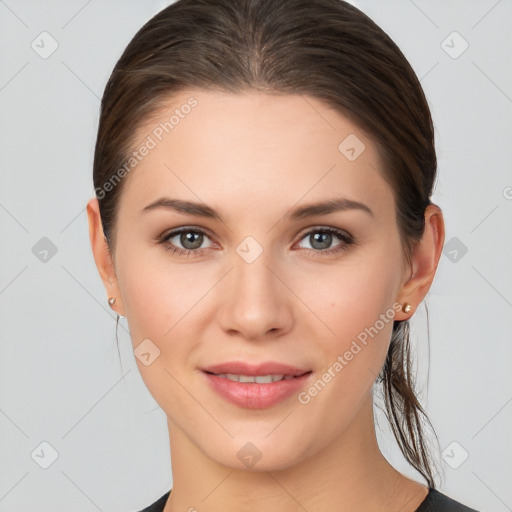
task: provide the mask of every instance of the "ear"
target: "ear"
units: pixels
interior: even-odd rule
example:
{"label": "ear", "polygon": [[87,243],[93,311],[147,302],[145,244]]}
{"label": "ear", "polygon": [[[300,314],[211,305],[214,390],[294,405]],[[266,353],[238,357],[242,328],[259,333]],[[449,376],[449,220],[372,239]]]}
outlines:
{"label": "ear", "polygon": [[122,316],[125,316],[124,312],[124,308],[115,270],[113,259],[104,234],[99,209],[99,204],[97,198],[91,198],[87,205],[87,212],[89,228],[89,236],[95,263],[102,280],[105,287],[108,298],[115,297],[116,301],[112,308]]}
{"label": "ear", "polygon": [[411,260],[410,276],[406,277],[397,295],[400,304],[406,302],[413,307],[408,313],[401,311],[396,314],[395,320],[405,320],[411,317],[426,295],[432,284],[442,251],[445,237],[445,232],[443,215],[441,210],[436,204],[429,204],[425,211],[425,226],[424,233],[420,241],[416,245],[413,252]]}

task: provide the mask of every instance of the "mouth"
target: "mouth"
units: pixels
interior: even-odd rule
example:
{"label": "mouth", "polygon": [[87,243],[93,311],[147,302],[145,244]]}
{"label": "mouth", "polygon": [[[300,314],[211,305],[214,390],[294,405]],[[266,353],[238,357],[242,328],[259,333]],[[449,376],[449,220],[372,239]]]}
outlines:
{"label": "mouth", "polygon": [[300,392],[309,382],[314,371],[290,366],[275,362],[270,362],[256,365],[240,362],[230,362],[201,369],[211,389],[228,402],[247,409],[262,409],[271,407]]}
{"label": "mouth", "polygon": [[[208,373],[220,376],[237,376],[242,378],[257,377],[271,377],[281,381],[284,378],[288,378],[300,376],[311,371],[311,369],[298,367],[282,363],[270,361],[257,364],[250,363],[242,361],[231,361],[202,368],[202,370]],[[239,380],[239,382],[252,382],[245,380]]]}
{"label": "mouth", "polygon": [[236,374],[228,373],[217,373],[205,371],[205,373],[237,382],[245,383],[249,383],[266,384],[280,381],[285,380],[289,380],[297,378],[307,374],[311,373],[311,371],[305,372],[298,375],[282,374],[253,375]]}

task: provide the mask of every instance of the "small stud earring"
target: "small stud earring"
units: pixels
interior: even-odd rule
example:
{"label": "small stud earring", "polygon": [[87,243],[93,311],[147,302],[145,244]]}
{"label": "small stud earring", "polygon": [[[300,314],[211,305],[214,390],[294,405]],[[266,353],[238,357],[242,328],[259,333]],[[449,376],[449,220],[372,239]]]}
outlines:
{"label": "small stud earring", "polygon": [[403,312],[408,313],[411,311],[412,307],[410,304],[406,303],[404,303],[402,308]]}
{"label": "small stud earring", "polygon": [[108,299],[108,302],[111,308],[113,309],[113,307],[116,301],[116,298],[114,297],[112,297]]}

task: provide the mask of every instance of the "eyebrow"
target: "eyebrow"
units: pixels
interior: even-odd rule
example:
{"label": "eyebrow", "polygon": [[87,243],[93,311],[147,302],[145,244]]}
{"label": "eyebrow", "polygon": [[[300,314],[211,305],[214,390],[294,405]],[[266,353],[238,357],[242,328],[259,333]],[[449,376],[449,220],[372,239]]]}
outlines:
{"label": "eyebrow", "polygon": [[[342,197],[336,197],[331,199],[298,207],[289,212],[286,216],[293,220],[298,220],[310,217],[325,215],[339,211],[358,210],[365,212],[374,217],[373,211],[366,205],[361,202]],[[207,205],[203,203],[174,199],[166,197],[162,197],[152,202],[142,209],[141,213],[143,213],[160,208],[162,208],[185,214],[215,219],[222,222],[221,216],[219,212]]]}

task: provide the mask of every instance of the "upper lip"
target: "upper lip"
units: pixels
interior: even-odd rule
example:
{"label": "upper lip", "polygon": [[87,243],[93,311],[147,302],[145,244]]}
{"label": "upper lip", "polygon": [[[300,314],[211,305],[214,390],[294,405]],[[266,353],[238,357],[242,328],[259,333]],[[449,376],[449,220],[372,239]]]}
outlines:
{"label": "upper lip", "polygon": [[241,361],[234,361],[230,362],[226,362],[202,368],[203,371],[218,374],[233,374],[251,376],[278,375],[285,375],[299,376],[310,371],[310,370],[300,368],[277,362],[265,362],[258,364],[252,364]]}

